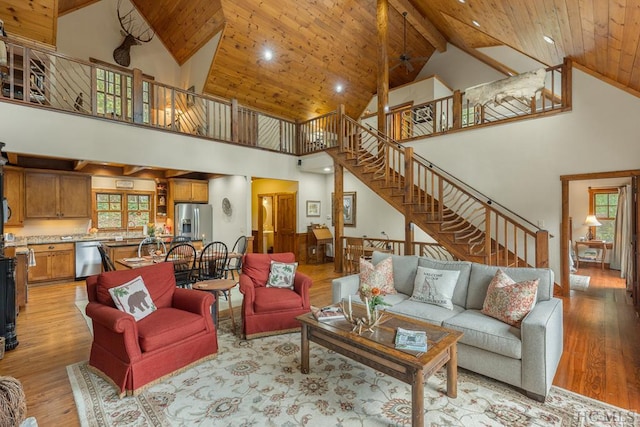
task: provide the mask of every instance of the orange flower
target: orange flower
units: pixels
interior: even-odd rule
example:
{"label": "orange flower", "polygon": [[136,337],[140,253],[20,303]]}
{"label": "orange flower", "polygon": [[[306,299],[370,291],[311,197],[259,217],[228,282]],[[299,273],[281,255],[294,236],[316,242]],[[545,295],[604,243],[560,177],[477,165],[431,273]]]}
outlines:
{"label": "orange flower", "polygon": [[381,292],[379,288],[375,287],[373,287],[371,291],[373,297],[374,295],[374,297],[380,295]]}

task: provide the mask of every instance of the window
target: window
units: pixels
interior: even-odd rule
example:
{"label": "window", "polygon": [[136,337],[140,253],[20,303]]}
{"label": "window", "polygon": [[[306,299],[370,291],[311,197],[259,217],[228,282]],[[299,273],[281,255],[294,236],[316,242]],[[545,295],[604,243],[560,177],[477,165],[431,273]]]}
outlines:
{"label": "window", "polygon": [[[133,104],[133,89],[132,78],[130,75],[122,74],[106,69],[96,68],[96,106],[98,114],[115,116],[132,120]],[[143,111],[143,123],[149,123],[150,119],[150,93],[151,87],[148,81],[143,81],[142,85]]]}
{"label": "window", "polygon": [[596,240],[604,240],[609,242],[613,242],[615,231],[615,222],[617,210],[618,198],[618,188],[606,188],[604,189],[589,189],[591,211],[602,225],[598,227],[591,227]]}
{"label": "window", "polygon": [[[94,222],[100,230],[142,229],[144,225],[150,223],[155,216],[152,201],[153,193],[139,192],[130,192],[107,191],[95,193],[95,211]],[[126,200],[126,204],[122,202]]]}

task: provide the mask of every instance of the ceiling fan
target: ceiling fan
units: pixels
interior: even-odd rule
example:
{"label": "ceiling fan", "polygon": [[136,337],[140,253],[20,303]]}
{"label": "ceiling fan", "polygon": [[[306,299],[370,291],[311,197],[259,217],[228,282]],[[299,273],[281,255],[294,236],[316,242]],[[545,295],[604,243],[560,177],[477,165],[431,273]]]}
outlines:
{"label": "ceiling fan", "polygon": [[400,62],[395,65],[388,70],[391,71],[402,65],[405,67],[407,74],[413,72],[414,68],[410,61],[425,61],[429,59],[424,57],[415,58],[411,58],[407,51],[406,43],[407,35],[407,18],[408,12],[405,11],[402,13],[403,17],[403,50],[401,54],[398,58]]}

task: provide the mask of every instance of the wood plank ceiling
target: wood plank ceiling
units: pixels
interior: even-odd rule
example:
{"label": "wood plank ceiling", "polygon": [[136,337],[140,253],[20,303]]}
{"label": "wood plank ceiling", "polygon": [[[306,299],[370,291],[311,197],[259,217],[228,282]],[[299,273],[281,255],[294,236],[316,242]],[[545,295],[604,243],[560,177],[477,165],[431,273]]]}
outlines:
{"label": "wood plank ceiling", "polygon": [[[350,116],[359,116],[376,88],[376,65],[375,0],[281,0],[277,1],[239,0],[132,0],[179,64],[183,63],[222,28],[224,32],[217,52],[212,61],[204,92],[237,99],[240,103],[275,115],[302,120],[334,110],[338,104],[344,103]],[[640,93],[640,0],[443,0],[390,0],[389,58],[392,67],[402,52],[402,11],[409,10],[407,51],[411,57],[431,57],[439,36],[504,72],[509,69],[475,50],[481,47],[507,45],[547,65],[560,64],[565,56],[633,93]],[[8,32],[55,45],[56,17],[93,3],[97,0],[0,0],[0,19],[4,19]],[[390,88],[411,81],[424,62],[414,64],[413,74],[398,66],[390,75]],[[274,59],[267,63],[261,56],[267,46],[274,51]],[[346,90],[341,94],[335,93],[334,87],[341,82]],[[553,38],[555,44],[545,43],[544,35]]]}

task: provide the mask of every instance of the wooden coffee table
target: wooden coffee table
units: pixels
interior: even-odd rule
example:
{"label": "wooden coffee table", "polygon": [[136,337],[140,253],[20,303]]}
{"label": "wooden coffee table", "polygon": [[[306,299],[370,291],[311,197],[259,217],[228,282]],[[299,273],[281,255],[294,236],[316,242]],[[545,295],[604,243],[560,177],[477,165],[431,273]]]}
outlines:
{"label": "wooden coffee table", "polygon": [[[351,332],[352,326],[348,321],[341,319],[318,322],[311,312],[295,318],[302,323],[301,340],[301,371],[309,374],[309,342],[312,341],[327,348],[411,385],[412,391],[412,426],[420,427],[424,426],[424,380],[446,364],[447,368],[447,395],[453,398],[457,397],[457,343],[464,333],[440,327],[408,317],[386,312],[386,318],[371,332],[364,332],[360,335]],[[425,330],[428,338],[428,349],[426,353],[396,350],[394,344],[395,334],[398,327],[413,330]],[[361,309],[364,315],[364,307],[354,306],[354,310]]]}

